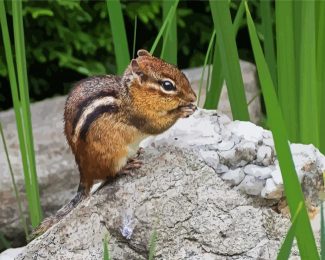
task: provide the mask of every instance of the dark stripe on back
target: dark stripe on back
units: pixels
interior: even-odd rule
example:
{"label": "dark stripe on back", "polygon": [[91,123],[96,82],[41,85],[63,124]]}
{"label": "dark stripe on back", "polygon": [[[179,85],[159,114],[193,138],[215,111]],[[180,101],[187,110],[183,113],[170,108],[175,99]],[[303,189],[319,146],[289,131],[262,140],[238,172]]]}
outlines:
{"label": "dark stripe on back", "polygon": [[117,97],[117,92],[114,90],[107,90],[105,91],[101,91],[99,92],[95,95],[89,97],[84,100],[78,105],[78,109],[73,121],[72,126],[72,135],[74,135],[75,131],[75,129],[80,118],[85,110],[94,100],[109,96],[111,96],[115,98]]}
{"label": "dark stripe on back", "polygon": [[81,128],[79,137],[85,141],[87,133],[92,123],[98,119],[99,117],[105,113],[115,113],[118,111],[118,107],[116,105],[112,104],[110,105],[103,105],[99,106],[91,113],[87,116],[85,121]]}

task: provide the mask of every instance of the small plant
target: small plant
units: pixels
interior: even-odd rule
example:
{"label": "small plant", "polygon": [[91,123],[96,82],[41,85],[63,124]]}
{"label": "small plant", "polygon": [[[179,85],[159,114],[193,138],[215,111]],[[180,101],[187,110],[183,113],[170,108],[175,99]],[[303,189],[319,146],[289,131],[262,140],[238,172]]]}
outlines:
{"label": "small plant", "polygon": [[105,236],[103,240],[103,260],[111,260],[109,248],[109,236],[108,234],[106,235]]}

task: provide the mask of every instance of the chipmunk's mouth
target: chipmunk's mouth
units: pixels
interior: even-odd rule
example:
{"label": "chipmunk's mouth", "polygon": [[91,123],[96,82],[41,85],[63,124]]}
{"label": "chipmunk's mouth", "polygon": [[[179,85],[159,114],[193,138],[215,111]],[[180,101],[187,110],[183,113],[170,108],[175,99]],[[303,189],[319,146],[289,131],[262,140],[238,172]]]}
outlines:
{"label": "chipmunk's mouth", "polygon": [[186,103],[188,104],[183,104],[178,106],[178,109],[187,108],[194,109],[192,110],[197,110],[197,106],[192,103]]}

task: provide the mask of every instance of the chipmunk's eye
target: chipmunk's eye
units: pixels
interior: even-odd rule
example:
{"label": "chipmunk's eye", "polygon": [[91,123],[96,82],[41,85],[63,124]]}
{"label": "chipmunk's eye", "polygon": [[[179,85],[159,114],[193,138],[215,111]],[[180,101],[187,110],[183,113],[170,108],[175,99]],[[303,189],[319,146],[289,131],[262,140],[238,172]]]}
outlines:
{"label": "chipmunk's eye", "polygon": [[161,81],[161,86],[162,86],[164,90],[169,91],[176,90],[176,88],[174,84],[170,81],[168,80],[163,80],[165,81]]}

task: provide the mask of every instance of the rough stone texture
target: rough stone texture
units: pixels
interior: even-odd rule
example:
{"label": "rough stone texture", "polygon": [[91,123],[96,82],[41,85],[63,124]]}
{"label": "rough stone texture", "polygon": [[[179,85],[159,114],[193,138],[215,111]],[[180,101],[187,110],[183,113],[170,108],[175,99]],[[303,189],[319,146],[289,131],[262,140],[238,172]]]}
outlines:
{"label": "rough stone texture", "polygon": [[[255,123],[259,123],[262,117],[261,101],[260,94],[260,90],[258,86],[258,81],[256,75],[256,68],[254,64],[244,61],[240,61],[240,66],[243,78],[247,103],[249,103],[248,107],[251,121]],[[220,101],[218,106],[218,110],[226,114],[230,118],[232,118],[231,108],[230,106],[226,84],[224,83],[220,97]],[[188,76],[193,87],[196,93],[198,93],[199,89],[202,72],[202,68],[195,68],[191,69],[184,70],[184,73]],[[206,95],[206,90],[207,78],[208,70],[210,66],[207,66],[206,68],[201,91],[201,96],[199,104],[200,107],[203,107]]]}
{"label": "rough stone texture", "polygon": [[[155,228],[157,232],[157,243],[155,259],[258,259],[274,259],[290,222],[267,207],[263,206],[259,200],[246,196],[235,190],[221,180],[214,170],[201,161],[193,149],[179,148],[172,146],[161,145],[154,147],[147,147],[143,156],[144,167],[137,171],[135,177],[127,176],[123,177],[86,200],[62,221],[55,226],[42,236],[29,244],[17,259],[40,259],[44,258],[59,259],[102,259],[103,251],[102,240],[106,234],[110,234],[110,254],[113,259],[148,259],[148,247],[151,234]],[[270,223],[277,223],[270,227]]]}

